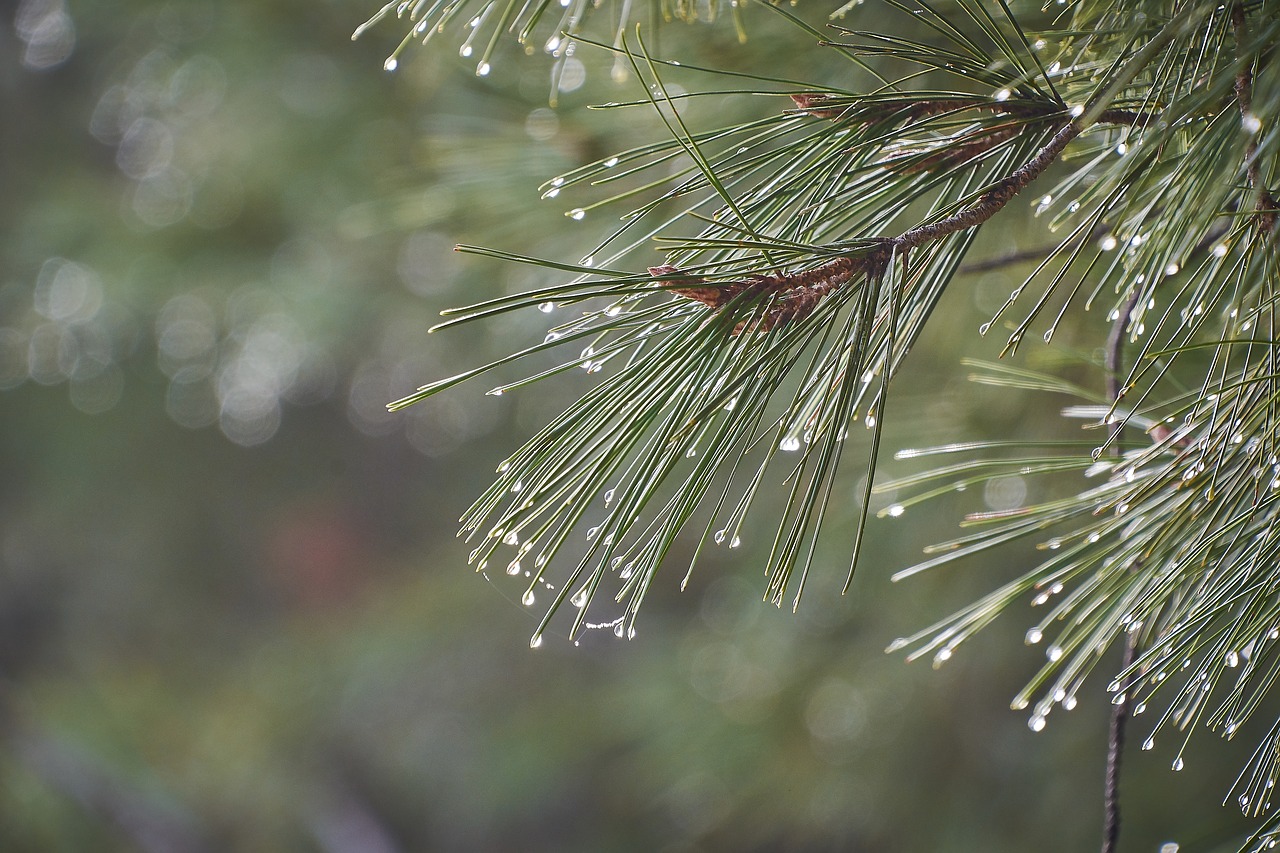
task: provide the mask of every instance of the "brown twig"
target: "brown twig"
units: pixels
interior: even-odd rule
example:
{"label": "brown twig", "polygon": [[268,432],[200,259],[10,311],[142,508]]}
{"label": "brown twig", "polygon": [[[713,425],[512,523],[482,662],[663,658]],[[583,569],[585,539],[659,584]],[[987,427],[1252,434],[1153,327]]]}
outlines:
{"label": "brown twig", "polygon": [[[846,103],[824,93],[800,93],[789,95],[800,112],[822,119],[849,119],[855,123],[865,125],[893,119],[903,123],[910,123],[924,118],[970,110],[975,110],[1022,118],[1049,118],[1064,112],[1058,104],[1012,100],[998,101],[988,98],[959,96],[946,98],[920,99],[909,103],[856,100]],[[1146,124],[1154,118],[1153,114],[1123,109],[1109,109],[1102,112],[1095,121],[1100,124],[1133,126]]]}
{"label": "brown twig", "polygon": [[1064,124],[1030,161],[996,183],[971,205],[939,221],[915,227],[893,238],[885,238],[876,246],[857,255],[847,255],[798,273],[778,273],[732,282],[711,284],[704,279],[682,275],[678,268],[668,265],[649,268],[655,280],[677,294],[718,309],[745,294],[752,298],[764,298],[772,295],[775,301],[762,320],[737,325],[735,334],[744,330],[763,331],[808,315],[828,292],[862,274],[874,278],[880,276],[892,255],[906,255],[914,248],[981,224],[989,219],[1020,191],[1039,176],[1083,129],[1075,120]]}
{"label": "brown twig", "polygon": [[[1119,776],[1130,705],[1127,685],[1125,691],[1111,707],[1104,787],[1104,815],[1102,853],[1114,853],[1118,844],[1120,828]],[[1121,373],[1125,340],[1134,310],[1141,297],[1142,291],[1135,287],[1119,311],[1112,325],[1106,347],[1107,395],[1113,407],[1123,395],[1124,389]],[[1138,648],[1138,633],[1127,634],[1119,672],[1123,673],[1129,669],[1136,659]],[[1112,455],[1118,457],[1120,453],[1119,441],[1112,443]]]}
{"label": "brown twig", "polygon": [[[1252,111],[1253,66],[1247,54],[1247,43],[1248,39],[1246,15],[1242,4],[1237,2],[1231,7],[1231,20],[1237,51],[1237,57],[1242,64],[1235,78],[1235,93],[1242,119],[1246,124],[1259,121]],[[1277,217],[1277,203],[1264,181],[1258,161],[1258,130],[1246,128],[1250,135],[1245,151],[1245,171],[1250,184],[1257,195],[1255,205],[1258,226],[1264,234],[1274,234]]]}

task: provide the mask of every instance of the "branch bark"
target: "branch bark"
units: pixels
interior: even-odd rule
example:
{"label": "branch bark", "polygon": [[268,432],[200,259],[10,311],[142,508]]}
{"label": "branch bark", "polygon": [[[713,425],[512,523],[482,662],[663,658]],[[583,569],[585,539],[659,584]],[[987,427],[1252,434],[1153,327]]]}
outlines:
{"label": "branch bark", "polygon": [[[1114,853],[1118,845],[1120,826],[1119,777],[1127,724],[1130,714],[1129,686],[1125,685],[1122,699],[1112,705],[1110,719],[1104,783],[1104,812],[1102,853]],[[1141,296],[1141,289],[1134,288],[1114,321],[1108,338],[1106,351],[1107,395],[1113,405],[1121,398],[1124,383],[1121,378],[1124,345],[1133,312]],[[1119,672],[1124,672],[1131,667],[1137,655],[1139,635],[1135,632],[1126,637]],[[1112,441],[1111,454],[1117,458],[1120,454],[1119,441]]]}

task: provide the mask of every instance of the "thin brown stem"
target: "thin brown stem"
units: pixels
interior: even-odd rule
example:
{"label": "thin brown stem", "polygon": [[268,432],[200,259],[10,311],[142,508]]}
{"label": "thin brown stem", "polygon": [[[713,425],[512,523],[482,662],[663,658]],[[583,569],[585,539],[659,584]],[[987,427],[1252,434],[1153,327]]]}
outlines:
{"label": "thin brown stem", "polygon": [[[1118,703],[1112,705],[1109,727],[1108,747],[1104,788],[1104,816],[1102,853],[1113,853],[1117,848],[1120,830],[1119,777],[1130,703],[1126,693]],[[1121,671],[1128,669],[1136,659],[1137,649],[1137,633],[1126,636],[1121,664]]]}
{"label": "thin brown stem", "polygon": [[[1255,209],[1260,230],[1265,234],[1274,234],[1277,217],[1277,202],[1264,181],[1258,161],[1258,147],[1257,140],[1260,130],[1260,123],[1252,111],[1253,62],[1248,52],[1247,18],[1242,4],[1236,2],[1231,8],[1231,19],[1238,59],[1242,65],[1235,78],[1235,95],[1243,121],[1250,137],[1245,149],[1244,167],[1251,188],[1256,192]],[[1250,128],[1251,123],[1259,125]]]}
{"label": "thin brown stem", "polygon": [[761,298],[774,295],[775,305],[760,323],[740,325],[738,329],[763,330],[806,316],[828,292],[862,274],[877,278],[894,255],[906,256],[911,249],[984,223],[1007,204],[1015,195],[1044,172],[1083,129],[1076,121],[1067,121],[1031,160],[995,184],[970,205],[938,221],[913,228],[893,238],[883,238],[861,253],[845,255],[813,268],[794,274],[779,273],[738,281],[713,283],[701,278],[684,275],[674,266],[666,265],[649,268],[655,280],[675,293],[718,309],[745,294]]}
{"label": "thin brown stem", "polygon": [[[847,102],[823,93],[800,93],[789,95],[800,112],[822,119],[848,119],[854,123],[863,125],[892,120],[904,124],[935,116],[954,114],[967,110],[974,110],[1019,118],[1046,119],[1063,113],[1063,108],[1057,103],[1045,102],[994,101],[988,98],[970,97],[957,97],[921,99],[907,103],[898,100],[883,102],[860,99]],[[1134,110],[1108,109],[1099,114],[1094,123],[1110,125],[1138,126],[1147,124],[1154,118],[1154,114]]]}
{"label": "thin brown stem", "polygon": [[[1104,784],[1104,813],[1102,853],[1114,853],[1118,845],[1120,826],[1119,777],[1127,724],[1130,714],[1129,686],[1125,686],[1111,710]],[[1124,382],[1121,377],[1124,347],[1133,312],[1141,297],[1141,289],[1135,288],[1119,311],[1112,325],[1106,347],[1105,366],[1107,373],[1107,396],[1113,407],[1124,393]],[[1134,664],[1138,649],[1138,632],[1126,635],[1119,672],[1124,673]],[[1117,458],[1120,454],[1120,446],[1114,435],[1111,452]]]}

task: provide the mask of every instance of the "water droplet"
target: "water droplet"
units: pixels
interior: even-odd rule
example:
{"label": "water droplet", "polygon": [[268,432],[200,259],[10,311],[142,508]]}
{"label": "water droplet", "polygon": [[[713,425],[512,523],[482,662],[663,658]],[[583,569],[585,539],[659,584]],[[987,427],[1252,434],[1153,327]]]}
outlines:
{"label": "water droplet", "polygon": [[515,560],[510,563],[506,569],[506,573],[513,576],[518,575],[522,569],[520,562]]}
{"label": "water droplet", "polygon": [[1070,114],[1074,119],[1082,115],[1084,111],[1084,105],[1074,105],[1070,110]]}
{"label": "water droplet", "polygon": [[1038,644],[1043,640],[1043,632],[1038,628],[1031,628],[1026,633],[1024,640],[1027,646]]}
{"label": "water droplet", "polygon": [[997,101],[1002,102],[1008,100],[1012,93],[1008,88],[1003,88],[995,93],[994,98]]}
{"label": "water droplet", "polygon": [[1237,652],[1233,650],[1226,652],[1224,660],[1225,665],[1230,668],[1236,668],[1239,664],[1239,656]]}
{"label": "water droplet", "polygon": [[1028,725],[1033,732],[1039,732],[1043,731],[1046,725],[1046,718],[1041,714],[1036,714],[1029,718]]}
{"label": "water droplet", "polygon": [[586,534],[586,539],[592,539],[599,533],[600,527],[596,526],[589,529]]}
{"label": "water droplet", "polygon": [[487,62],[480,62],[476,70],[476,75],[480,77],[488,76],[491,70],[491,65]]}
{"label": "water droplet", "polygon": [[526,606],[532,606],[535,602],[535,593],[531,590],[527,590],[523,595],[521,601]]}
{"label": "water droplet", "polygon": [[1260,119],[1252,113],[1247,113],[1242,118],[1242,126],[1245,131],[1250,134],[1256,134],[1261,130],[1262,124]]}
{"label": "water droplet", "polygon": [[611,168],[616,166],[619,162],[619,158],[615,156],[608,159],[601,165],[606,168]]}
{"label": "water droplet", "polygon": [[799,450],[801,446],[801,442],[798,436],[787,436],[780,442],[779,447],[781,451],[792,452]]}
{"label": "water droplet", "polygon": [[621,638],[625,631],[625,627],[620,619],[614,627],[614,632],[615,636]]}
{"label": "water droplet", "polygon": [[543,313],[550,313],[554,311],[556,306],[554,302],[547,301],[540,304],[539,303],[538,310]]}
{"label": "water droplet", "polygon": [[1046,657],[1051,661],[1055,662],[1061,659],[1064,653],[1062,648],[1056,645],[1052,645],[1046,648]]}
{"label": "water droplet", "polygon": [[504,392],[504,388],[499,387],[491,389],[487,393],[487,395],[494,396],[502,396]]}
{"label": "water droplet", "polygon": [[1112,696],[1111,704],[1116,705],[1120,705],[1125,702],[1127,697],[1125,693],[1117,693],[1113,698]]}
{"label": "water droplet", "polygon": [[507,545],[515,545],[519,544],[518,534],[514,530],[507,533],[503,538],[503,543]]}
{"label": "water droplet", "polygon": [[1074,709],[1077,705],[1077,698],[1073,695],[1068,695],[1062,703],[1064,709],[1069,711]]}
{"label": "water droplet", "polygon": [[384,69],[389,72],[394,72],[398,67],[398,61],[396,57],[392,56],[387,58],[384,63]]}
{"label": "water droplet", "polygon": [[585,209],[577,208],[566,214],[572,219],[578,221],[582,220],[585,216]]}
{"label": "water droplet", "polygon": [[1153,737],[1148,737],[1143,743],[1141,748],[1144,750],[1150,750],[1154,748],[1155,743]]}
{"label": "water droplet", "polygon": [[473,47],[469,44],[464,44],[459,51],[459,55],[464,58],[472,56],[473,51]]}
{"label": "water droplet", "polygon": [[899,517],[903,515],[905,511],[905,507],[900,504],[894,504],[885,509],[885,514],[891,517]]}
{"label": "water droplet", "polygon": [[741,539],[739,536],[735,535],[730,542],[729,548],[738,548],[741,544]]}
{"label": "water droplet", "polygon": [[725,529],[722,529],[715,532],[714,537],[714,541],[718,544],[722,544],[725,540],[727,536],[727,533]]}
{"label": "water droplet", "polygon": [[1182,758],[1178,756],[1172,764],[1172,770],[1176,772],[1181,771],[1184,767],[1184,762]]}
{"label": "water droplet", "polygon": [[536,634],[531,637],[530,643],[530,648],[535,649],[541,646],[543,641],[541,634]]}
{"label": "water droplet", "polygon": [[1132,713],[1135,716],[1139,715],[1145,712],[1146,708],[1146,702],[1139,702],[1134,708]]}
{"label": "water droplet", "polygon": [[580,609],[586,606],[588,599],[587,589],[584,587],[572,596],[571,602],[574,607]]}

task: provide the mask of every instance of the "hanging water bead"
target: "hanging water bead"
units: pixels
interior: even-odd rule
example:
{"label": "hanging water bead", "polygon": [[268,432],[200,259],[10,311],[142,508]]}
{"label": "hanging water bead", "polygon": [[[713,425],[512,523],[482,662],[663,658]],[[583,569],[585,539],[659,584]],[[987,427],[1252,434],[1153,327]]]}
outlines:
{"label": "hanging water bead", "polygon": [[520,574],[522,568],[519,560],[514,560],[506,567],[506,574],[514,576]]}
{"label": "hanging water bead", "polygon": [[534,592],[530,589],[525,592],[521,600],[525,606],[532,606],[536,601]]}
{"label": "hanging water bead", "polygon": [[392,56],[387,58],[384,63],[384,69],[388,72],[394,72],[398,66],[398,61],[396,57]]}

